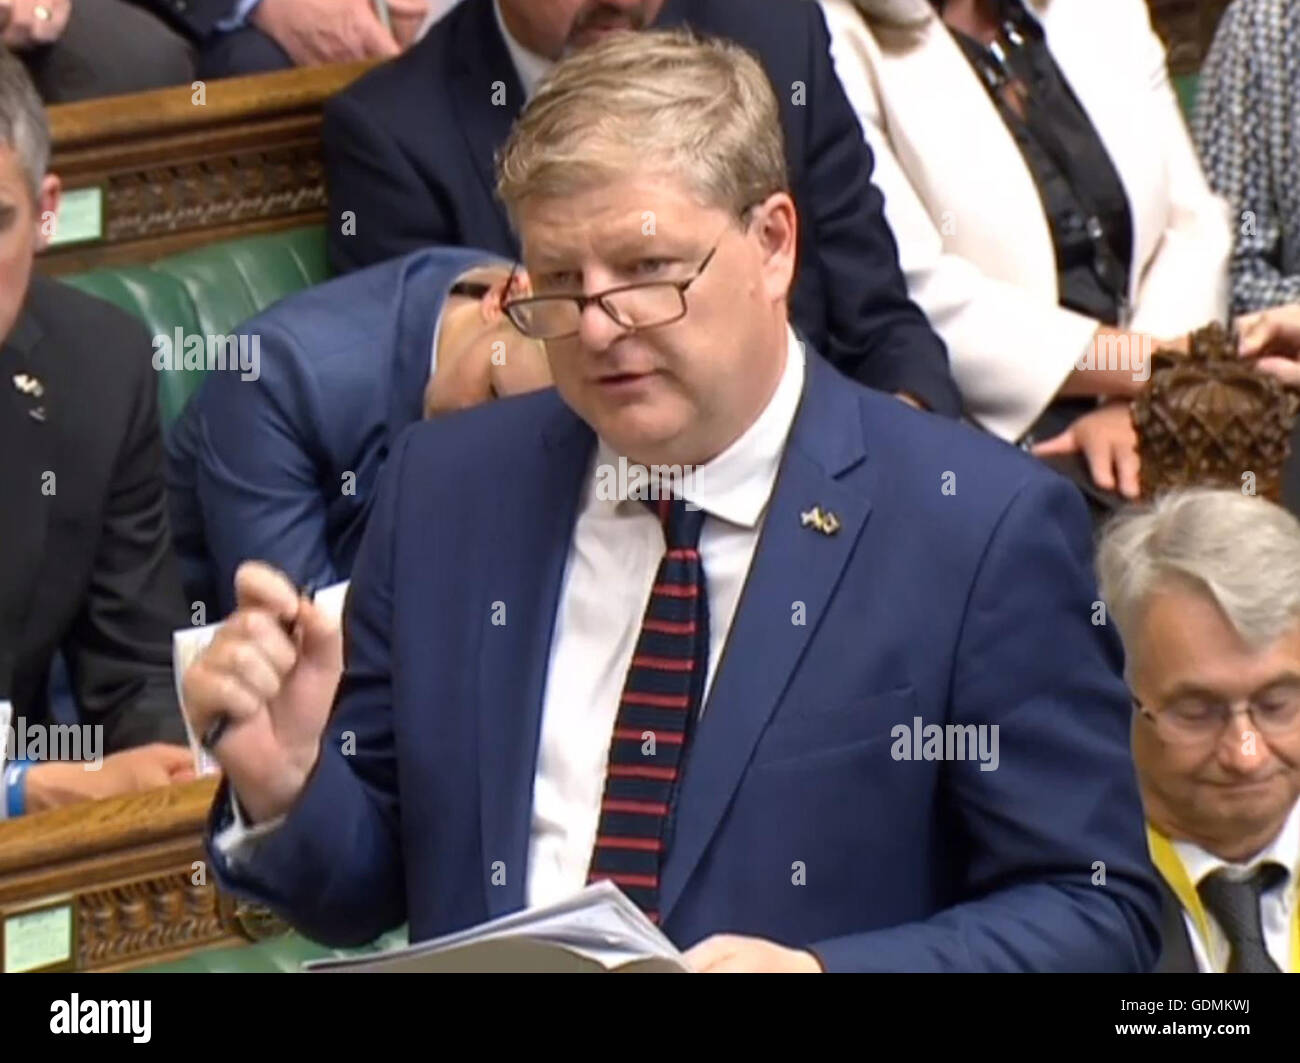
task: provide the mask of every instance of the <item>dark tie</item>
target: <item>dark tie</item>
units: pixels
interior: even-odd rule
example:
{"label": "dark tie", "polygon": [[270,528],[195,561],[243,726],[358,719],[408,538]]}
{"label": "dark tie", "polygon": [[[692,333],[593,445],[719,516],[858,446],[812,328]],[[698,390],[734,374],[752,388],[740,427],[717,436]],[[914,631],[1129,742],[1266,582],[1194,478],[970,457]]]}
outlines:
{"label": "dark tie", "polygon": [[588,880],[611,879],[656,923],[658,919],[659,876],[671,839],[674,806],[704,688],[709,642],[707,592],[698,546],[705,511],[688,509],[684,501],[667,499],[646,503],[660,516],[667,549],[660,562],[620,701],[611,743],[597,835]]}
{"label": "dark tie", "polygon": [[1276,862],[1264,862],[1246,878],[1237,880],[1229,877],[1225,869],[1219,869],[1201,881],[1197,888],[1203,902],[1220,926],[1231,946],[1227,973],[1282,973],[1267,951],[1262,926],[1260,901],[1263,894],[1281,884],[1286,879],[1286,869]]}

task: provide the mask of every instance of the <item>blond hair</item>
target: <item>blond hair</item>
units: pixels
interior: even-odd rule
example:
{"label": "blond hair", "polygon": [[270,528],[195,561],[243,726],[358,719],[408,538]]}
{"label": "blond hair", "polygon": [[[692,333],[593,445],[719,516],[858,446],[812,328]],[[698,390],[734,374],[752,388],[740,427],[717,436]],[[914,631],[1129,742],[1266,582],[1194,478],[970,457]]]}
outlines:
{"label": "blond hair", "polygon": [[778,104],[771,85],[758,61],[740,46],[683,30],[616,33],[558,63],[538,87],[497,156],[498,193],[516,225],[519,206],[529,197],[552,198],[570,196],[634,172],[649,172],[679,178],[703,204],[739,214],[789,186]]}

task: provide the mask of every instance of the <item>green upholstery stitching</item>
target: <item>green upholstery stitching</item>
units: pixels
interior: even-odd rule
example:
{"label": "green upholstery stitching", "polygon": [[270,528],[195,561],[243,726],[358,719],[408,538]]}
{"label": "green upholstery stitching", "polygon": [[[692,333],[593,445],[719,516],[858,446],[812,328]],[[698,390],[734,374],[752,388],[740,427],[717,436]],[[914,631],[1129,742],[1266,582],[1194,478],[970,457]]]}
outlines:
{"label": "green upholstery stitching", "polygon": [[[245,321],[290,294],[328,279],[324,227],[311,226],[255,237],[222,242],[159,260],[151,265],[103,269],[61,278],[76,288],[102,298],[140,319],[152,335],[173,336],[178,327],[187,335],[230,335]],[[159,373],[159,406],[164,427],[170,426],[201,381],[203,369]]]}

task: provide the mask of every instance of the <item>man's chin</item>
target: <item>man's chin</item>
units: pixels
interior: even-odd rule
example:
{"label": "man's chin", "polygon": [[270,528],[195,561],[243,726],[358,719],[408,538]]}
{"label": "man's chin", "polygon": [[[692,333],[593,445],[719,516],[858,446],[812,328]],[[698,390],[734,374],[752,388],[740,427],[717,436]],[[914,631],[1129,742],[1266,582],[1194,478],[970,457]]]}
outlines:
{"label": "man's chin", "polygon": [[1283,792],[1286,788],[1283,780],[1275,776],[1268,780],[1225,786],[1214,786],[1213,791],[1213,802],[1219,819],[1232,825],[1234,833],[1248,834],[1283,814],[1289,805]]}
{"label": "man's chin", "polygon": [[568,40],[564,53],[567,56],[599,42],[616,33],[625,32],[635,32],[635,27],[625,24],[589,26],[575,32]]}
{"label": "man's chin", "polygon": [[687,426],[681,419],[657,415],[655,411],[624,409],[594,426],[603,440],[618,453],[635,462],[656,463],[667,460],[667,456],[676,449]]}

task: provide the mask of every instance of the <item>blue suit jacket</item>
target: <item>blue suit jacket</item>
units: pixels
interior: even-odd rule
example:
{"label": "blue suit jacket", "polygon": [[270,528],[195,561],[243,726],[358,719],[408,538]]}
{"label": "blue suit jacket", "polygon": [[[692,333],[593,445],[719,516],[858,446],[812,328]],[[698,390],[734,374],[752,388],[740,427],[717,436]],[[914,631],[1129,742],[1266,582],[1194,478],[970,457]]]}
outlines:
{"label": "blue suit jacket", "polygon": [[[662,928],[683,948],[719,931],[754,935],[815,949],[831,970],[1144,970],[1156,957],[1159,905],[1128,746],[1129,705],[1113,630],[1093,625],[1090,528],[1077,490],[1012,448],[855,386],[812,355],[804,395],[680,795],[677,834],[662,875]],[[354,570],[346,619],[347,671],[315,772],[283,826],[238,868],[210,852],[222,884],[271,904],[309,935],[329,943],[361,943],[408,919],[412,941],[446,933],[522,906],[544,679],[566,557],[594,435],[550,390],[418,425],[396,447]],[[991,772],[972,761],[895,760],[893,727],[923,723],[999,726],[1000,764]],[[816,504],[837,514],[843,528],[830,537],[804,527],[799,515]],[[506,603],[506,624],[492,625],[494,602]],[[342,755],[343,732],[355,735],[355,754]],[[213,827],[228,806],[218,794]],[[807,623],[791,622],[801,602]]]}
{"label": "blue suit jacket", "polygon": [[[167,438],[167,472],[173,531],[189,598],[214,603],[223,614],[233,607],[233,574],[240,563],[252,557],[275,564],[297,582],[325,585],[348,577],[371,505],[378,474],[399,431],[421,418],[423,391],[430,375],[434,331],[449,285],[466,269],[496,259],[486,251],[453,249],[429,249],[325,284],[290,297],[245,323],[240,332],[260,338],[260,379],[244,382],[237,373],[209,372]],[[351,492],[345,473],[355,474]]]}
{"label": "blue suit jacket", "polygon": [[[689,23],[701,31],[733,39],[758,55],[775,88],[781,110],[791,185],[799,210],[799,266],[791,299],[791,317],[798,329],[845,373],[874,389],[914,392],[937,412],[956,417],[961,404],[944,345],[907,292],[893,235],[884,218],[882,196],[871,182],[874,160],[832,65],[827,28],[819,6],[806,0],[668,0],[656,24],[662,27]],[[523,105],[523,92],[488,0],[463,0],[406,53],[365,76],[326,103],[322,133],[330,196],[330,259],[341,272],[434,244],[482,247],[512,258],[518,255],[518,244],[495,192],[494,157]],[[356,234],[346,236],[337,221],[345,210],[356,214]],[[495,84],[504,86],[505,106],[496,106]]]}

